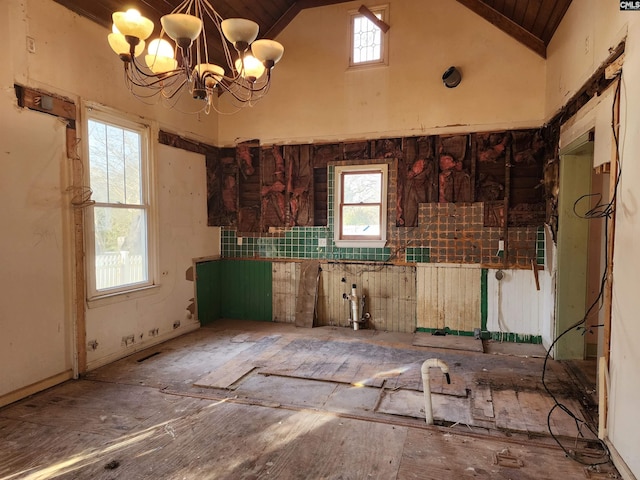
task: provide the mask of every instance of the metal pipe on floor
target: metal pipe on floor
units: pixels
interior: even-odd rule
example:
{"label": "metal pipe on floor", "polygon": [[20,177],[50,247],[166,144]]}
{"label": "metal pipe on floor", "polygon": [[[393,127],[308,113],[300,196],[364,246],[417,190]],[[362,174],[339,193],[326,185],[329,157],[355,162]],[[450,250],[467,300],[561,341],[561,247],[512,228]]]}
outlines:
{"label": "metal pipe on floor", "polygon": [[421,370],[425,403],[425,418],[427,425],[433,425],[434,421],[430,386],[430,378],[429,369],[433,367],[437,367],[441,369],[442,372],[445,376],[448,384],[451,384],[448,365],[443,361],[436,358],[432,358],[425,361],[422,365]]}

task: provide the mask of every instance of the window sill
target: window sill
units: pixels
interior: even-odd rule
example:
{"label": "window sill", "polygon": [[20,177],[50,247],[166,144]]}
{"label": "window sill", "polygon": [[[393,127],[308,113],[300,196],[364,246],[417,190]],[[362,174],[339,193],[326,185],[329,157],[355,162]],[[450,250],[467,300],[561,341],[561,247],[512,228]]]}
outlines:
{"label": "window sill", "polygon": [[157,283],[156,285],[152,285],[115,293],[100,295],[92,297],[87,300],[87,304],[88,308],[96,308],[126,301],[150,295],[157,293],[157,289],[161,286]]}
{"label": "window sill", "polygon": [[363,248],[383,248],[386,244],[386,240],[334,240],[335,246],[340,247]]}

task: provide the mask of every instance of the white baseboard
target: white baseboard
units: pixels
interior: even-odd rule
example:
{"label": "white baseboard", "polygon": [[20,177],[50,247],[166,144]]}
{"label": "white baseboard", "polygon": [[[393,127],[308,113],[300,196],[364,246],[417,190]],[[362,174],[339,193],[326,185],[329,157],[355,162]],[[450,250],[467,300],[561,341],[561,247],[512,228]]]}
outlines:
{"label": "white baseboard", "polygon": [[615,448],[608,438],[604,440],[609,450],[612,461],[624,480],[637,480],[637,479],[624,460]]}
{"label": "white baseboard", "polygon": [[200,322],[194,322],[194,323],[182,326],[179,328],[158,336],[148,339],[141,343],[137,343],[127,348],[97,359],[87,363],[87,371],[90,371],[126,357],[143,350],[196,330],[200,328]]}
{"label": "white baseboard", "polygon": [[70,369],[42,380],[0,396],[0,408],[22,399],[73,378],[73,371]]}

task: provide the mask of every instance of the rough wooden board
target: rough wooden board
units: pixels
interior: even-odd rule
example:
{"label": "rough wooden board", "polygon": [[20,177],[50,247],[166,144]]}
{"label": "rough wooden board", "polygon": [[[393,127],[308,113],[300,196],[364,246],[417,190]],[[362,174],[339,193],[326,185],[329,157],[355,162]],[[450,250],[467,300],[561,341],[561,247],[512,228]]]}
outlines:
{"label": "rough wooden board", "polygon": [[[528,431],[529,423],[527,422],[525,412],[522,411],[516,392],[512,390],[493,390],[492,393],[496,423],[496,427],[500,429],[513,430],[525,432]],[[539,428],[542,429],[542,423]]]}
{"label": "rough wooden board", "polygon": [[251,363],[247,363],[246,360],[237,360],[235,361],[230,361],[222,367],[216,370],[194,382],[194,386],[206,388],[232,389],[234,385],[258,367]]}
{"label": "rough wooden board", "polygon": [[298,368],[284,369],[270,368],[268,367],[260,369],[262,374],[294,378],[306,379],[362,386],[377,387],[381,387],[384,382],[384,378],[378,378],[365,374],[359,375],[359,369],[354,372],[349,370],[342,372],[337,372],[333,365],[302,365]]}
{"label": "rough wooden board", "polygon": [[472,415],[475,419],[484,420],[491,420],[495,419],[493,401],[490,387],[480,385],[476,385],[471,392]]}
{"label": "rough wooden board", "polygon": [[483,353],[483,347],[482,340],[470,336],[452,335],[432,335],[431,333],[421,332],[416,332],[414,335],[413,345],[434,348],[461,350]]}
{"label": "rough wooden board", "polygon": [[[447,360],[444,355],[427,355],[419,349],[409,351],[393,346],[371,344],[364,341],[324,340],[308,339],[294,339],[285,346],[279,355],[273,357],[273,361],[266,363],[260,373],[321,380],[358,385],[381,387],[383,383],[389,388],[400,388],[422,390],[421,364],[428,358],[435,356]],[[461,396],[467,396],[467,381],[459,372],[455,361],[450,361],[452,384],[446,384],[444,375],[433,372],[431,379],[432,392]]]}
{"label": "rough wooden board", "polygon": [[[407,435],[397,478],[398,480],[415,479],[419,480],[468,479],[500,479],[537,480],[582,479],[586,478],[583,466],[565,456],[561,450],[533,445],[520,445],[488,437],[484,438],[476,438],[453,434],[443,434],[426,430],[410,429]],[[499,456],[514,459],[508,467],[508,463],[498,460]]]}
{"label": "rough wooden board", "polygon": [[337,385],[335,389],[322,407],[331,411],[348,413],[373,412],[378,400],[380,394],[380,390],[376,388],[362,387],[357,387],[349,385]]}
{"label": "rough wooden board", "polygon": [[[438,368],[431,369],[430,376],[430,389],[432,393],[463,397],[468,397],[468,387],[467,380],[461,375],[457,368],[452,365],[450,372],[450,384],[446,383],[446,378]],[[399,375],[386,377],[385,388],[390,389],[401,389],[423,391],[423,383],[421,371],[422,361],[405,366],[405,369]]]}
{"label": "rough wooden board", "polygon": [[546,356],[546,351],[543,345],[539,344],[529,344],[509,342],[501,342],[490,340],[488,340],[485,345],[486,349],[486,353],[490,354],[505,355],[511,355],[525,357],[535,357],[542,358]]}
{"label": "rough wooden board", "polygon": [[297,294],[296,299],[295,326],[300,327],[305,327],[309,328],[313,327],[317,299],[320,262],[316,260],[307,260],[302,263],[301,268]]}
{"label": "rough wooden board", "polygon": [[255,375],[242,382],[234,392],[238,397],[265,400],[275,404],[290,405],[307,408],[321,408],[336,388],[335,383],[305,379],[264,375]]}
{"label": "rough wooden board", "polygon": [[[44,467],[57,469],[63,479],[91,478],[110,480],[117,478],[277,478],[282,480],[305,478],[438,478],[496,478],[527,479],[584,478],[578,473],[557,467],[558,459],[571,463],[555,448],[531,450],[537,468],[533,474],[519,448],[493,426],[491,434],[477,441],[496,447],[476,451],[470,439],[453,446],[445,440],[455,435],[429,428],[427,436],[419,436],[419,447],[401,448],[409,428],[351,419],[351,415],[383,416],[366,411],[370,392],[379,392],[378,388],[354,388],[347,385],[325,382],[327,390],[336,387],[316,413],[306,406],[292,409],[275,408],[277,391],[253,389],[249,398],[235,398],[237,394],[193,389],[192,382],[239,355],[256,358],[258,364],[292,368],[302,359],[308,372],[324,372],[323,362],[333,363],[327,371],[385,379],[385,388],[392,379],[409,380],[418,388],[420,362],[427,358],[422,347],[411,347],[411,335],[401,342],[395,334],[332,328],[297,329],[291,324],[223,320],[215,324],[138,353],[91,373],[101,381],[82,380],[68,382],[0,410],[0,452],[9,452],[9,456],[0,456],[0,478],[22,471],[42,474]],[[449,363],[453,380],[471,386],[470,402],[482,400],[476,388],[492,388],[492,393],[513,392],[501,404],[514,401],[526,432],[541,420],[540,398],[521,392],[540,392],[541,359],[441,349],[436,356]],[[479,462],[459,465],[481,454],[488,461],[507,448],[525,464],[520,470],[502,466],[495,474]],[[560,388],[571,380],[561,363],[549,360],[548,379],[565,398],[575,388]],[[247,332],[255,342],[274,336],[281,337],[258,352],[250,342],[234,343],[230,339]],[[296,388],[287,390],[289,403],[311,398],[313,388],[296,400]],[[142,384],[173,385],[174,396]],[[532,442],[554,444],[544,432],[533,436]],[[384,421],[406,424],[407,419],[386,414]],[[238,387],[252,386],[261,375],[252,375]],[[160,349],[162,353],[141,363],[136,361]],[[431,379],[446,385],[434,369]],[[120,465],[112,470],[104,468],[114,460]],[[263,402],[270,407],[233,402]],[[495,417],[500,418],[499,404],[495,404]],[[423,394],[413,391],[418,404]],[[506,441],[494,443],[497,435]],[[50,473],[39,478],[52,478]]]}
{"label": "rough wooden board", "polygon": [[[382,413],[419,418],[425,418],[425,401],[423,393],[410,390],[402,390],[384,391],[383,395],[376,411]],[[470,411],[469,400],[461,398],[435,394],[431,395],[434,419],[449,422],[469,425],[473,425]]]}
{"label": "rough wooden board", "polygon": [[[22,452],[5,465],[6,457],[0,459],[0,472],[11,474],[28,469],[34,478],[85,479],[183,478],[190,479],[219,478],[223,479],[275,478],[283,480],[305,478],[370,478],[382,480],[395,477],[398,469],[407,428],[306,412],[302,415],[295,411],[201,400],[199,406],[177,415],[169,409],[163,409],[164,420],[142,430],[122,434],[119,438],[108,440],[56,430],[38,425],[14,425],[10,438],[16,452],[21,445]],[[117,405],[117,399],[111,397],[110,402]],[[7,423],[0,420],[0,427]]]}
{"label": "rough wooden board", "polygon": [[274,345],[280,347],[278,343],[281,337],[278,335],[265,337],[257,341],[248,349],[243,351],[243,355],[237,355],[227,362],[194,382],[194,386],[209,388],[233,389],[238,382],[261,364],[261,357],[265,352],[269,352]]}
{"label": "rough wooden board", "polygon": [[[547,417],[554,404],[553,400],[545,393],[537,392],[516,392],[512,390],[494,390],[492,393],[496,419],[496,428],[528,432],[538,434],[548,434]],[[575,425],[575,421],[560,409],[556,408],[551,418],[552,431],[556,435],[575,437],[578,432]],[[579,419],[583,420],[580,405],[572,399],[558,398],[561,402],[573,412]],[[586,438],[595,438],[587,428],[583,428],[582,432]]]}
{"label": "rough wooden board", "polygon": [[[44,464],[52,466],[61,461],[73,461],[78,455],[83,445],[101,445],[106,439],[104,435],[80,432],[57,426],[53,426],[37,424],[30,421],[23,421],[5,418],[0,418],[0,470],[0,478],[5,479],[24,478],[54,478],[50,475],[35,476],[38,472],[42,472]],[[51,473],[56,469],[52,468]]]}

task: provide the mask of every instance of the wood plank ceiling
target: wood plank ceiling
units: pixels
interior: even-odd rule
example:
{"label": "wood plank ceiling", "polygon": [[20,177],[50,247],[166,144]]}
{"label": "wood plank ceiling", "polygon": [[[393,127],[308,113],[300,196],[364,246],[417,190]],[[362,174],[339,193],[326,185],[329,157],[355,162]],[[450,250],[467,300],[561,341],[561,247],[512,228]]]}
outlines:
{"label": "wood plank ceiling", "polygon": [[[570,5],[571,0],[457,0],[457,1],[540,55],[546,58],[546,48],[556,29]],[[274,38],[303,9],[342,3],[348,0],[212,0],[212,4],[223,18],[238,17],[248,18],[258,23],[260,28],[259,38]],[[157,33],[161,15],[169,13],[179,4],[181,0],[53,0],[80,15],[88,18],[111,30],[112,21],[111,16],[112,12],[135,6],[145,16],[154,21]],[[224,64],[222,50],[216,38],[210,38],[210,53],[213,60]]]}

